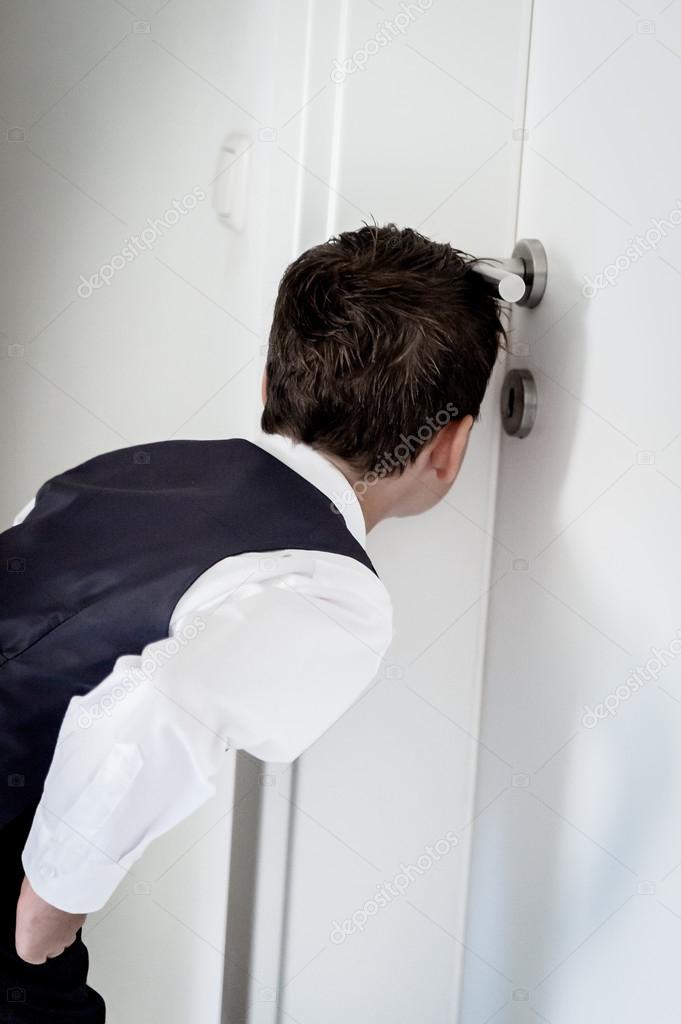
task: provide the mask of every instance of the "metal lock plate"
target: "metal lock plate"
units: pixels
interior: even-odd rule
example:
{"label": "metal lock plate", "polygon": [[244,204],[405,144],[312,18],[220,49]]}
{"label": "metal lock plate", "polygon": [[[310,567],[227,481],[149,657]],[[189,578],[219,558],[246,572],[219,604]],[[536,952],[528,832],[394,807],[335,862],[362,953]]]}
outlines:
{"label": "metal lock plate", "polygon": [[500,409],[503,427],[507,434],[520,438],[527,436],[532,428],[536,417],[537,405],[537,393],[535,381],[531,372],[526,369],[513,369],[507,372],[501,392]]}

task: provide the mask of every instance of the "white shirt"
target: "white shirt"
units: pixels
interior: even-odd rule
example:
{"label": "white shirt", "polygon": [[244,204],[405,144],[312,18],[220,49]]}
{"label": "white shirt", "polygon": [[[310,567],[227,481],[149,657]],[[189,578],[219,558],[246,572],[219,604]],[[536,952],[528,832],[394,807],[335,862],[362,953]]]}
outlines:
{"label": "white shirt", "polygon": [[[147,645],[140,653],[121,654],[109,675],[86,695],[72,698],[66,712],[40,802],[21,858],[25,873],[34,890],[50,904],[75,914],[100,910],[150,842],[188,816],[213,795],[226,748],[240,749],[264,761],[291,763],[353,705],[373,679],[392,638],[392,607],[386,588],[368,568],[352,557],[317,551],[281,550],[230,556],[211,566],[184,592],[171,615],[169,637]],[[280,436],[261,434],[255,440],[337,503],[352,534],[364,546],[366,529],[360,505],[342,473],[318,451]],[[14,520],[16,525],[34,505],[31,501]]]}

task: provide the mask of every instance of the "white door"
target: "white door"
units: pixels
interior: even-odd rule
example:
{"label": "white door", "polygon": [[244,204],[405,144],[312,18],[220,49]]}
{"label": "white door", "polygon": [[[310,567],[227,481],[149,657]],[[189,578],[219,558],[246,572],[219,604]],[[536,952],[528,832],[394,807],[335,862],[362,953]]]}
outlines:
{"label": "white door", "polygon": [[531,368],[538,386],[538,419],[528,438],[502,438],[479,759],[476,838],[473,850],[462,1024],[549,1021],[553,1024],[668,1022],[677,1020],[681,986],[678,964],[681,947],[681,618],[681,422],[678,294],[681,269],[681,151],[675,102],[681,91],[681,7],[677,4],[535,0],[518,234],[539,236],[547,247],[550,264],[549,289],[540,308],[516,313],[512,365]]}
{"label": "white door", "polygon": [[[248,878],[248,850],[238,850],[245,890],[256,896],[254,921],[236,909],[249,938],[249,979],[232,965],[227,984],[243,981],[246,991],[227,988],[225,1021],[344,1023],[351,1020],[405,1024],[455,1021],[463,942],[481,668],[499,427],[494,393],[473,431],[465,468],[448,500],[421,519],[389,521],[370,535],[369,551],[394,598],[396,639],[378,679],[356,706],[287,772],[269,768],[264,779],[257,879]],[[305,106],[299,119],[278,131],[279,149],[300,173],[298,250],[365,221],[395,222],[480,255],[509,256],[514,242],[530,4],[506,2],[381,4],[354,0],[340,4],[309,4]],[[229,936],[228,952],[243,965],[244,943],[239,929]]]}
{"label": "white door", "polygon": [[[258,416],[260,375],[269,305],[261,300],[266,228],[269,250],[280,247],[278,229],[295,205],[284,175],[279,176],[281,213],[273,225],[266,217],[270,163],[272,159],[271,107],[279,47],[278,3],[213,0],[62,0],[58,3],[6,3],[0,13],[0,162],[4,188],[0,216],[3,239],[0,402],[3,452],[2,520],[4,529],[45,479],[102,451],[167,438],[207,438],[249,434]],[[110,1024],[184,1023],[189,1020],[217,1021],[220,1016],[229,851],[233,811],[233,760],[228,755],[217,796],[147,851],[100,913],[90,916],[83,933],[90,952],[91,984],[105,996]],[[228,169],[221,152],[225,139],[244,136],[251,145],[246,219],[239,232],[215,208],[228,201]],[[294,87],[289,105],[290,116],[299,108],[300,87]]]}

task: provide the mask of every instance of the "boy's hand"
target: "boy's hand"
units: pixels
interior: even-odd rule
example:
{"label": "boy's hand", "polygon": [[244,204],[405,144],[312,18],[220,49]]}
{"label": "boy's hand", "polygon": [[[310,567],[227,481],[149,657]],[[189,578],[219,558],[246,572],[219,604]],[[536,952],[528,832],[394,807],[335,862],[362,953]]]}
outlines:
{"label": "boy's hand", "polygon": [[26,877],[24,877],[17,905],[16,918],[15,944],[17,953],[22,960],[32,964],[44,963],[47,958],[56,957],[75,941],[77,932],[86,920],[87,914],[75,914],[60,910],[43,900],[32,888]]}

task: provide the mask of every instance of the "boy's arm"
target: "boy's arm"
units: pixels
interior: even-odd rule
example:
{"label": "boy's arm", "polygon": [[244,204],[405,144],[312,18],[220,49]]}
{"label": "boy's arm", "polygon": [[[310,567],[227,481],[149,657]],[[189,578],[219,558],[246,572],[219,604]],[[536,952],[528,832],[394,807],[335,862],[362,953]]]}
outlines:
{"label": "boy's arm", "polygon": [[314,742],[356,701],[375,675],[392,636],[392,610],[386,590],[371,572],[348,557],[293,551],[271,559],[248,555],[238,556],[248,582],[207,610],[193,609],[174,625],[174,637],[180,637],[187,623],[185,643],[165,639],[148,645],[139,656],[126,655],[118,659],[111,674],[85,697],[73,699],[68,706],[42,796],[21,858],[32,889],[48,904],[74,915],[99,910],[150,842],[189,815],[215,792],[214,776],[219,771],[226,748],[241,749],[264,761],[291,762]]}

